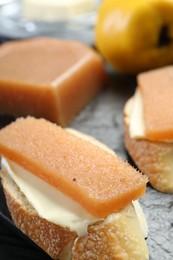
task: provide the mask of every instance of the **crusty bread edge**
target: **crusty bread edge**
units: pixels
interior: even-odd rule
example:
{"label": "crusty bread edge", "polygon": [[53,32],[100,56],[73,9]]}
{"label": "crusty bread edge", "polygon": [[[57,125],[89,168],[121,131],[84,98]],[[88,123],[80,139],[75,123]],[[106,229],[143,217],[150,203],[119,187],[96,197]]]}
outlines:
{"label": "crusty bread edge", "polygon": [[[109,256],[110,259],[115,259],[124,260],[128,258],[130,260],[148,260],[148,251],[135,210],[131,204],[120,213],[115,213],[115,219],[109,220],[109,217],[102,221],[100,221],[88,227],[88,235],[78,238],[76,233],[49,222],[46,220],[38,216],[34,209],[28,210],[18,197],[22,196],[21,192],[18,190],[18,194],[15,198],[14,195],[10,190],[8,183],[10,177],[1,170],[2,183],[8,207],[14,222],[19,229],[20,229],[34,241],[38,245],[54,259],[66,260],[71,259],[75,260],[80,259],[105,259]],[[104,145],[97,140],[75,130],[71,130],[72,133],[79,135],[79,137],[84,138],[93,143],[100,146],[109,152],[111,151],[108,147]],[[18,189],[14,182],[10,180],[15,188]],[[27,198],[21,198],[25,200]]]}
{"label": "crusty bread edge", "polygon": [[172,175],[173,168],[173,164],[172,160],[173,156],[173,143],[159,142],[154,142],[142,139],[136,139],[130,137],[129,126],[129,102],[131,102],[130,98],[126,103],[124,109],[124,141],[127,151],[132,159],[136,165],[143,173],[147,175],[150,183],[153,187],[159,191],[167,193],[173,193],[173,173]]}
{"label": "crusty bread edge", "polygon": [[135,210],[132,203],[120,212],[109,216],[101,222],[98,222],[88,227],[88,234],[83,237],[77,238],[74,245],[72,249],[73,260],[107,259],[124,260],[145,260],[149,259],[147,246],[142,233],[139,226],[139,221],[136,214]]}
{"label": "crusty bread edge", "polygon": [[40,217],[21,192],[8,174],[2,170],[1,173],[2,184],[7,204],[13,220],[16,226],[48,254],[54,259],[60,259],[59,254],[67,256],[61,259],[71,259],[67,257],[70,252],[67,250],[68,246],[73,244],[76,237],[77,237],[77,233],[71,231],[67,228],[63,228],[58,225],[52,223]]}

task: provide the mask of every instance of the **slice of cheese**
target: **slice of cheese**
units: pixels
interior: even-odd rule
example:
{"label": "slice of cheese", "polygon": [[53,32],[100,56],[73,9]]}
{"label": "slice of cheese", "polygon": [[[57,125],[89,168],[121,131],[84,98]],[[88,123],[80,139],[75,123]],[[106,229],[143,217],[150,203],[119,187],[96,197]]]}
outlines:
{"label": "slice of cheese", "polygon": [[33,39],[13,42],[3,44],[0,49],[0,113],[16,116],[22,116],[31,115],[37,117],[42,117],[64,126],[70,123],[73,119],[81,110],[101,89],[105,85],[106,75],[101,57],[93,50],[88,46],[76,41],[44,38]]}
{"label": "slice of cheese", "polygon": [[0,154],[18,164],[50,184],[81,205],[91,214],[96,217],[104,217],[123,208],[131,202],[144,194],[146,186],[147,178],[136,171],[129,165],[121,160],[120,158],[89,142],[77,137],[73,134],[45,120],[28,117],[27,119],[20,119],[4,128],[0,132]]}

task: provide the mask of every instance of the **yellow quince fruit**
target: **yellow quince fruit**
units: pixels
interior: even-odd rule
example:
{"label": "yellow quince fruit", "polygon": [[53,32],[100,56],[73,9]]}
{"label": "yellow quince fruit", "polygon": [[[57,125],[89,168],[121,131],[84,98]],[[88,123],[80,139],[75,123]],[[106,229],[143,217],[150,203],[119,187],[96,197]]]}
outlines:
{"label": "yellow quince fruit", "polygon": [[98,15],[95,30],[95,36],[96,46],[108,62],[117,70],[124,73],[135,74],[147,70],[167,65],[173,63],[173,0],[103,0],[103,1],[98,11]]}

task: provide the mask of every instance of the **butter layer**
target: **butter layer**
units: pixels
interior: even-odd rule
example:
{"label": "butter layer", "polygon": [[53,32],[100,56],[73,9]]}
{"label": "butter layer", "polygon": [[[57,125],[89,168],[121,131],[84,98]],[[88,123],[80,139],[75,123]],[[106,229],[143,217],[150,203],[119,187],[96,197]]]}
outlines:
{"label": "butter layer", "polygon": [[131,105],[130,109],[129,118],[130,125],[129,129],[131,138],[141,139],[145,138],[145,129],[143,117],[143,105],[141,93],[139,89],[136,89],[136,91],[134,95],[133,100],[130,105]]}
{"label": "butter layer", "polygon": [[61,226],[70,228],[70,230],[75,231],[80,235],[87,233],[87,229],[88,225],[98,220],[91,215],[83,208],[77,203],[66,196],[55,188],[50,185],[39,178],[33,175],[33,174],[17,164],[9,160],[2,158],[1,162],[3,170],[4,168],[6,171],[17,185],[26,197],[30,203],[42,218],[44,218],[53,223],[61,225]]}
{"label": "butter layer", "polygon": [[[82,207],[77,203],[50,185],[15,163],[2,157],[1,163],[2,167],[10,176],[33,207],[37,212],[39,216],[46,219],[51,222],[59,225],[63,227],[66,227],[73,231],[77,232],[78,235],[81,236],[87,233],[88,225],[100,220],[99,218],[95,218],[91,215]],[[140,228],[144,237],[147,237],[148,233],[148,228],[146,220],[142,209],[138,201],[133,201],[134,213],[137,217],[139,222]],[[115,221],[122,215],[126,212],[126,208],[119,212],[109,215],[105,222]]]}

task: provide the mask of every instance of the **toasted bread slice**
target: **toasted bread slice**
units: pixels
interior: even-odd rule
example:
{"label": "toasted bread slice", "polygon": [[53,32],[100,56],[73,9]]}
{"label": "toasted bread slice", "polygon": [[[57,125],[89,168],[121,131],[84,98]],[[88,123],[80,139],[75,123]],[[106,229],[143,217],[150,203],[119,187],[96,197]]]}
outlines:
{"label": "toasted bread slice", "polygon": [[107,259],[105,258],[124,260],[128,259],[131,260],[145,260],[149,259],[147,245],[144,239],[144,234],[142,233],[140,224],[133,204],[131,204],[121,211],[110,216],[89,226],[88,227],[88,233],[84,236],[78,237],[77,233],[48,221],[40,216],[28,201],[23,193],[19,189],[8,174],[2,171],[1,173],[2,183],[8,207],[14,222],[19,229],[28,236],[40,247],[48,254],[50,255],[52,259],[67,260],[73,259],[74,260],[88,260]]}

